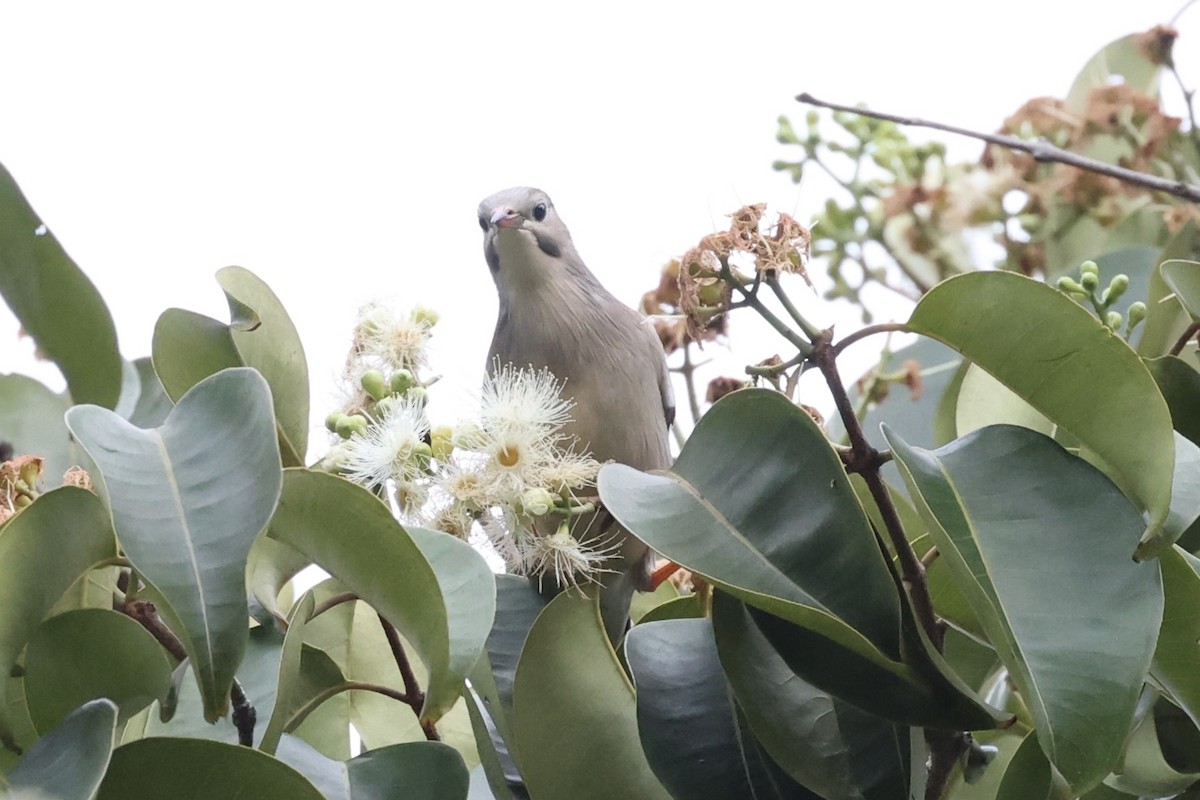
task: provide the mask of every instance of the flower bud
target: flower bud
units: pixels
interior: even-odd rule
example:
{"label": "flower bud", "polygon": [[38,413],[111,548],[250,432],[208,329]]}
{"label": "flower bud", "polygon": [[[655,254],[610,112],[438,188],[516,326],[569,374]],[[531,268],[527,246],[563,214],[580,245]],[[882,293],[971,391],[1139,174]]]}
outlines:
{"label": "flower bud", "polygon": [[348,439],[356,433],[363,433],[367,428],[369,423],[365,417],[356,413],[355,415],[345,415],[337,421],[336,432],[344,439]]}
{"label": "flower bud", "polygon": [[1133,329],[1145,319],[1147,315],[1147,307],[1145,303],[1141,301],[1136,301],[1130,305],[1127,311],[1128,323],[1129,330]]}
{"label": "flower bud", "polygon": [[521,496],[521,506],[525,513],[532,516],[541,516],[549,513],[554,507],[556,499],[555,495],[543,487],[535,487],[526,490]]}
{"label": "flower bud", "polygon": [[406,393],[406,397],[423,405],[427,400],[427,390],[424,386],[416,385],[409,389]]}
{"label": "flower bud", "polygon": [[1094,272],[1085,272],[1081,275],[1080,284],[1087,293],[1091,293],[1098,287],[1099,279],[1098,274]]}
{"label": "flower bud", "polygon": [[393,393],[403,395],[407,393],[411,388],[418,383],[414,375],[410,370],[401,368],[395,371],[391,377],[391,388]]}
{"label": "flower bud", "polygon": [[423,471],[427,471],[431,460],[433,456],[433,451],[430,445],[424,442],[420,442],[413,446],[412,453],[412,458],[419,466]]}
{"label": "flower bud", "polygon": [[440,425],[432,428],[430,432],[431,446],[433,457],[442,462],[446,462],[454,449],[454,438],[455,430],[450,426],[444,425]]}
{"label": "flower bud", "polygon": [[1075,294],[1087,294],[1086,290],[1077,282],[1072,278],[1068,276],[1063,276],[1058,279],[1056,286],[1060,291]]}
{"label": "flower bud", "polygon": [[1099,272],[1099,268],[1096,262],[1092,260],[1089,260],[1082,263],[1079,268],[1081,275],[1092,274],[1096,275],[1098,278]]}
{"label": "flower bud", "polygon": [[415,306],[411,312],[413,321],[430,328],[436,325],[440,317],[437,311],[431,308],[423,306]]}
{"label": "flower bud", "polygon": [[325,420],[325,427],[331,432],[337,432],[338,428],[338,422],[347,415],[341,411],[334,411],[327,416]]}
{"label": "flower bud", "polygon": [[1119,312],[1113,311],[1108,311],[1105,317],[1105,325],[1114,331],[1119,330],[1123,322],[1123,317]]}
{"label": "flower bud", "polygon": [[360,386],[377,402],[390,394],[390,389],[387,380],[381,371],[372,369],[364,372],[360,378]]}
{"label": "flower bud", "polygon": [[1130,284],[1130,280],[1128,276],[1124,274],[1119,274],[1114,276],[1105,292],[1104,302],[1112,302],[1120,298],[1128,289]]}

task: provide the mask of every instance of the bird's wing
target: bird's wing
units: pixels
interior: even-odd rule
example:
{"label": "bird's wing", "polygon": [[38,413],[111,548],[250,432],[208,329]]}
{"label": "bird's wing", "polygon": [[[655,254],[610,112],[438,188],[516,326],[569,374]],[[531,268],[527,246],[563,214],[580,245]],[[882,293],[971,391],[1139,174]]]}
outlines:
{"label": "bird's wing", "polygon": [[650,333],[649,339],[654,355],[658,358],[659,367],[658,384],[666,425],[669,429],[675,421],[676,405],[670,371],[662,348],[662,344],[649,319],[643,321],[643,325]]}

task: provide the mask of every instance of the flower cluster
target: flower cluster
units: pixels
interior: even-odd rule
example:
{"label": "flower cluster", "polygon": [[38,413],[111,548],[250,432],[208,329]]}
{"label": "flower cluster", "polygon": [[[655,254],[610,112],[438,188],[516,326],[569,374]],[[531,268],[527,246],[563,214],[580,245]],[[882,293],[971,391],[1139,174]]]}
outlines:
{"label": "flower cluster", "polygon": [[437,315],[420,309],[404,316],[372,305],[360,315],[345,373],[352,390],[342,409],[327,417],[327,427],[339,437],[321,464],[391,500],[402,523],[429,527],[488,546],[512,573],[549,577],[564,586],[595,579],[611,553],[605,541],[583,541],[594,507],[579,496],[593,484],[600,465],[587,454],[576,452],[576,439],[565,432],[571,421],[572,401],[562,396],[562,384],[548,371],[495,363],[484,383],[479,417],[453,426],[432,426],[427,411],[426,349]]}

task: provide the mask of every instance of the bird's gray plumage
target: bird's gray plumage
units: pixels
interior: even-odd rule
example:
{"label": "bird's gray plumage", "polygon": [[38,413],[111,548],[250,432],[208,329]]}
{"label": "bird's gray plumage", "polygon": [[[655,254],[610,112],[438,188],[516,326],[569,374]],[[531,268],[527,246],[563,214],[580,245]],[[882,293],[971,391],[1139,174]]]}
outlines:
{"label": "bird's gray plumage", "polygon": [[[484,232],[484,253],[499,294],[499,314],[488,358],[488,371],[510,363],[517,367],[547,368],[564,383],[563,394],[575,400],[573,425],[564,432],[577,437],[577,450],[590,452],[600,462],[611,460],[641,469],[663,469],[671,464],[667,429],[674,416],[674,402],[664,353],[654,327],[607,291],[579,257],[568,230],[547,195],[538,189],[517,187],[494,194],[479,203],[479,223]],[[615,566],[629,585],[625,603],[633,587],[645,588],[649,555],[645,546],[628,536],[621,550],[624,563]]]}

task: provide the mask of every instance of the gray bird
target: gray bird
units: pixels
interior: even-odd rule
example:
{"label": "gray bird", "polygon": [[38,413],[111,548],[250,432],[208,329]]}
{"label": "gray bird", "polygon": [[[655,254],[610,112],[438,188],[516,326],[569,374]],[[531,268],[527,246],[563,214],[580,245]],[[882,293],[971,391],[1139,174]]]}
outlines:
{"label": "gray bird", "polygon": [[[564,432],[577,437],[578,447],[602,462],[610,460],[640,469],[666,469],[671,463],[667,431],[676,411],[663,346],[651,325],[606,290],[578,255],[569,232],[547,194],[535,188],[519,187],[498,192],[479,203],[479,224],[484,233],[484,253],[499,295],[499,313],[487,363],[489,374],[499,365],[548,369],[564,383],[563,394],[575,401],[572,426]],[[645,545],[613,524],[603,535],[623,537],[618,556],[607,566],[615,572],[605,574],[601,605],[608,635],[616,642],[624,632],[633,591],[648,589],[652,554]]]}

